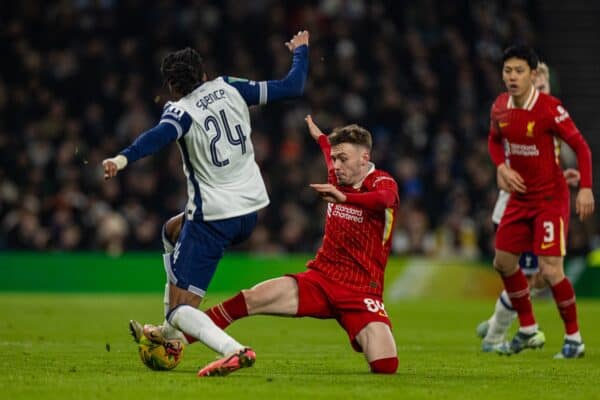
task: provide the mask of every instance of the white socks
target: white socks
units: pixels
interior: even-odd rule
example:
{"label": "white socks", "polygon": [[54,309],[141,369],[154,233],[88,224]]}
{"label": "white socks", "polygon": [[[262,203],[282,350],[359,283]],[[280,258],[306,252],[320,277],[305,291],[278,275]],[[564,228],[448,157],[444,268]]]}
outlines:
{"label": "white socks", "polygon": [[506,291],[503,291],[496,302],[494,313],[489,320],[489,327],[488,332],[484,339],[485,341],[495,343],[503,341],[506,333],[510,326],[517,316],[517,312],[512,309],[512,305]]}
{"label": "white socks", "polygon": [[244,347],[230,336],[214,324],[214,323],[206,314],[199,310],[188,305],[181,305],[170,313],[168,320],[172,327],[184,332],[189,335],[194,337],[215,351],[223,355],[227,355],[243,349]]}
{"label": "white socks", "polygon": [[565,335],[565,339],[575,341],[581,343],[582,343],[582,339],[581,335],[579,331],[575,332],[577,333],[569,334],[567,334]]}
{"label": "white socks", "polygon": [[164,338],[169,339],[177,339],[181,341],[185,344],[189,344],[189,343],[183,332],[175,328],[165,319],[162,324],[161,327],[161,332]]}

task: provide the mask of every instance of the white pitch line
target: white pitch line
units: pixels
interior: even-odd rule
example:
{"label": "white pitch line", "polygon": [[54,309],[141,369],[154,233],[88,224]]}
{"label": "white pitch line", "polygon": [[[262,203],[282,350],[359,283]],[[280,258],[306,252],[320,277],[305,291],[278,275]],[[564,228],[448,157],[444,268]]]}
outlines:
{"label": "white pitch line", "polygon": [[412,298],[417,297],[423,293],[426,286],[430,281],[432,277],[439,268],[436,262],[430,260],[419,258],[410,258],[405,269],[396,280],[394,280],[387,291],[387,298],[392,301],[397,301],[401,299]]}

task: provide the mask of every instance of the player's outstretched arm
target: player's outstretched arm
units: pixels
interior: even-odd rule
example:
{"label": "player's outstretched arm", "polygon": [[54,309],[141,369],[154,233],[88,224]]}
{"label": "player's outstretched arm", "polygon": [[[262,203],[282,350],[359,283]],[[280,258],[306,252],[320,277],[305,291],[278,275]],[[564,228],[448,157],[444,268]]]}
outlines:
{"label": "player's outstretched arm", "polygon": [[345,203],[352,204],[373,210],[380,211],[394,206],[398,200],[397,188],[395,183],[392,178],[389,178],[390,181],[380,189],[373,191],[361,193],[345,193],[341,191],[335,186],[331,184],[310,184],[310,187],[314,189],[320,196],[325,201],[333,203]]}
{"label": "player's outstretched arm", "polygon": [[311,136],[315,141],[319,142],[319,138],[325,134],[320,130],[320,129],[314,122],[311,115],[310,114],[305,117],[305,120]]}
{"label": "player's outstretched arm", "polygon": [[305,118],[309,132],[311,136],[319,145],[321,149],[323,156],[325,160],[328,172],[328,182],[332,184],[337,184],[337,178],[335,174],[333,162],[331,158],[331,146],[329,142],[328,138],[313,121],[311,115],[307,115]]}
{"label": "player's outstretched arm", "polygon": [[289,41],[284,44],[293,54],[292,65],[286,77],[280,80],[272,80],[256,82],[245,79],[225,76],[224,80],[228,83],[236,88],[248,106],[264,104],[288,98],[298,97],[303,94],[308,72],[308,55],[309,35],[309,31],[300,31]]}
{"label": "player's outstretched arm", "polygon": [[146,156],[157,152],[171,142],[179,138],[187,132],[191,125],[191,117],[186,113],[168,102],[164,110],[158,125],[143,133],[128,147],[121,152],[117,156],[103,160],[102,164],[104,171],[104,179],[110,179],[117,175],[118,171],[124,169],[128,164]]}

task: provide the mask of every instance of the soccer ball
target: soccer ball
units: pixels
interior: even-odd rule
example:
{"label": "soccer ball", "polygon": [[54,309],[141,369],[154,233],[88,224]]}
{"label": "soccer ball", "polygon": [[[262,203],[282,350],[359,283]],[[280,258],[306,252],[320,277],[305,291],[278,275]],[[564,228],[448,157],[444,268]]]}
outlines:
{"label": "soccer ball", "polygon": [[143,336],[139,340],[138,349],[139,355],[144,365],[153,370],[160,370],[158,371],[170,370],[176,367],[182,359],[184,348],[183,342],[175,339],[169,341],[169,346],[179,350],[175,355],[168,351],[165,345],[152,342],[147,337]]}

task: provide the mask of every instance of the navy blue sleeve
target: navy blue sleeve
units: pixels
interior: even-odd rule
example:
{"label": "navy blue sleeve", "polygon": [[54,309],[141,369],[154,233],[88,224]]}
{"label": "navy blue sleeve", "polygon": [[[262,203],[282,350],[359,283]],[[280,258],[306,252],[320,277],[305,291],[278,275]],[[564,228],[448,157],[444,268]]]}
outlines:
{"label": "navy blue sleeve", "polygon": [[126,157],[129,163],[134,162],[144,157],[158,152],[165,146],[186,134],[190,127],[192,120],[189,114],[180,108],[170,103],[167,103],[162,114],[159,124],[147,131],[143,133],[128,147],[120,153]]}
{"label": "navy blue sleeve", "polygon": [[227,76],[224,76],[223,79],[229,84],[236,88],[248,106],[256,105],[260,104],[260,84],[263,82],[250,81],[246,79]]}
{"label": "navy blue sleeve", "polygon": [[273,80],[256,82],[238,78],[224,76],[225,81],[236,88],[249,106],[253,105],[264,104],[287,98],[302,96],[308,72],[308,45],[302,45],[294,50],[292,65],[286,77],[280,80]]}

